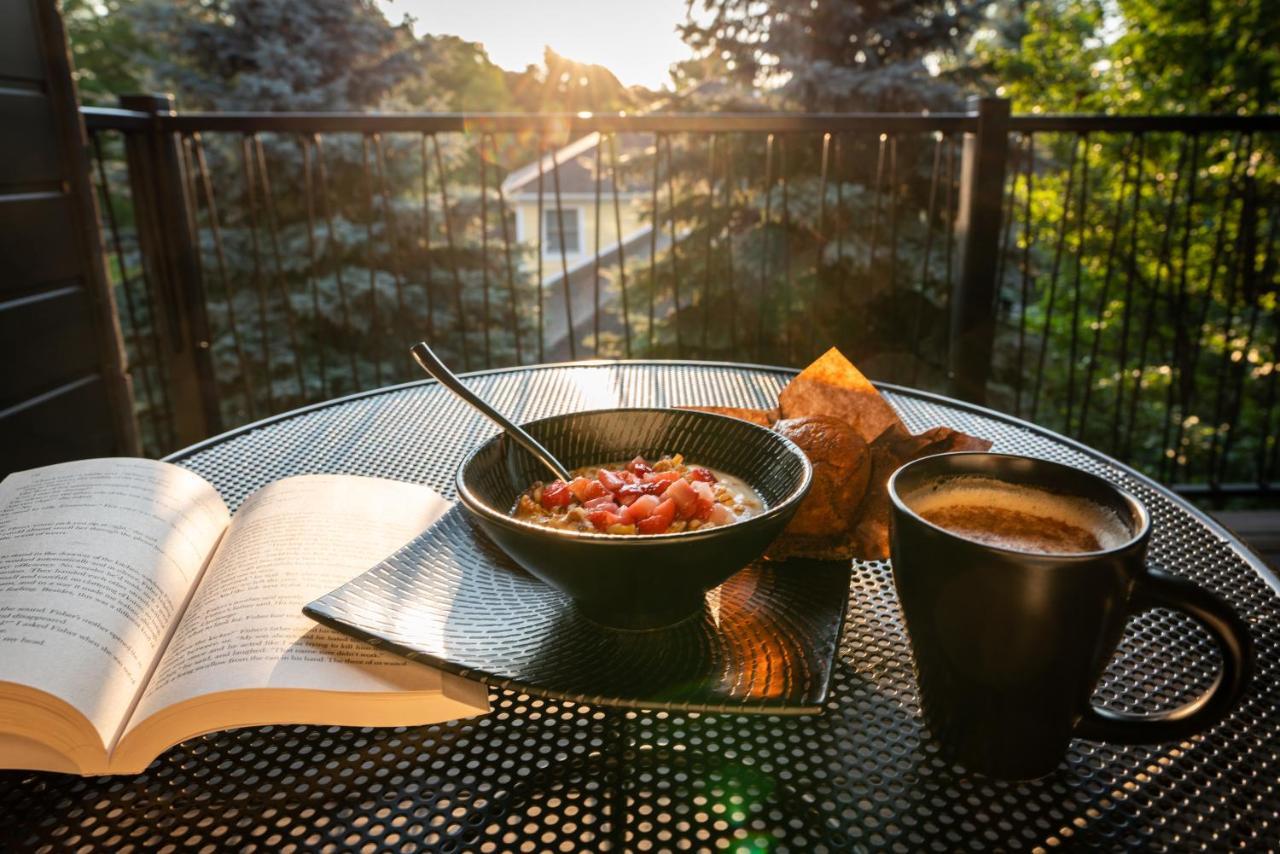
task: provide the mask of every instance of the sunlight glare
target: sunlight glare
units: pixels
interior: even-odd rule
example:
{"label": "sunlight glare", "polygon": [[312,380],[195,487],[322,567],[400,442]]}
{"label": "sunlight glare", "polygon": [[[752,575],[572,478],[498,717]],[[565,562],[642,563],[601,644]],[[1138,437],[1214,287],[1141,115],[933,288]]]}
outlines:
{"label": "sunlight glare", "polygon": [[398,21],[405,15],[413,16],[415,34],[447,34],[484,44],[492,62],[511,71],[542,63],[544,45],[569,60],[605,66],[624,84],[659,88],[668,82],[668,66],[691,56],[675,29],[684,19],[687,0],[649,0],[640,4],[631,0],[548,0],[539,4],[516,0],[470,0],[464,4],[446,0],[378,0],[389,20]]}

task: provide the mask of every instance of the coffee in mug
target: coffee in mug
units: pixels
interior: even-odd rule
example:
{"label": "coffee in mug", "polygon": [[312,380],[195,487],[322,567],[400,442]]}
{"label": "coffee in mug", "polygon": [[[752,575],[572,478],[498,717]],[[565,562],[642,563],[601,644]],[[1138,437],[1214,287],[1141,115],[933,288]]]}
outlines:
{"label": "coffee in mug", "polygon": [[1115,512],[1099,503],[1070,495],[1057,494],[1030,485],[1014,484],[986,477],[960,476],[930,482],[903,499],[922,518],[963,538],[1018,551],[1045,554],[1070,554],[1094,552],[1117,547],[1131,537],[1128,527]]}
{"label": "coffee in mug", "polygon": [[[1242,697],[1252,672],[1252,647],[1247,627],[1222,599],[1185,580],[1146,566],[1151,527],[1149,512],[1136,498],[1096,475],[1046,460],[990,453],[952,453],[923,458],[904,465],[890,478],[892,572],[910,638],[924,719],[945,755],[972,771],[1012,780],[1040,777],[1056,769],[1074,736],[1129,745],[1183,740],[1218,723]],[[1124,714],[1092,705],[1090,698],[1132,615],[1155,607],[1179,610],[1203,624],[1223,653],[1220,677],[1202,696],[1179,708],[1147,715]]]}

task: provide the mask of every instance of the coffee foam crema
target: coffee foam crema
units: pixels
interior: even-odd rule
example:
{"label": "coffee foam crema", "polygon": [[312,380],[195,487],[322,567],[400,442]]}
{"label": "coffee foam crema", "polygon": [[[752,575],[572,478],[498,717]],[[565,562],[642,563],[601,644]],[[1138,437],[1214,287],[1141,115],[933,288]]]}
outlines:
{"label": "coffee foam crema", "polygon": [[941,525],[966,538],[1016,550],[1040,552],[1072,552],[1094,550],[1090,548],[1054,548],[1052,538],[1039,543],[1035,534],[1013,529],[1002,531],[1003,519],[1036,517],[1049,523],[1044,528],[1070,529],[1091,534],[1096,541],[1098,550],[1108,550],[1127,543],[1133,535],[1128,524],[1113,510],[1086,498],[1055,493],[1029,485],[1013,484],[983,476],[960,476],[936,481],[918,488],[904,497],[907,504],[918,516],[941,518],[958,516],[983,520],[982,528],[976,528],[972,521],[960,531],[945,523]]}

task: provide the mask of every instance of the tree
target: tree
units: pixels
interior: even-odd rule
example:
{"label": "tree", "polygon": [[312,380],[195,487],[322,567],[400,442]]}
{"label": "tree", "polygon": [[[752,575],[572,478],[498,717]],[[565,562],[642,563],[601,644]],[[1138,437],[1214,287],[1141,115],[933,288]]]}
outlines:
{"label": "tree", "polygon": [[221,110],[356,110],[379,106],[407,80],[421,72],[422,47],[412,35],[410,20],[392,25],[372,0],[310,0],[306,3],[276,0],[148,0],[133,9],[139,32],[159,47],[154,56],[140,58],[158,81],[174,86],[188,107]]}
{"label": "tree", "polygon": [[117,94],[141,92],[146,62],[153,58],[152,46],[135,32],[132,19],[125,11],[131,6],[130,0],[64,0],[61,7],[70,44],[78,89],[82,102],[115,106]]}
{"label": "tree", "polygon": [[602,66],[575,62],[546,47],[544,51],[542,68],[530,65],[522,72],[507,72],[508,87],[520,110],[528,112],[555,112],[576,113],[582,111],[597,112],[635,109],[647,101],[647,93],[640,87],[628,90],[609,70]]}
{"label": "tree", "polygon": [[985,3],[960,0],[891,0],[879,3],[818,3],[807,0],[702,0],[700,13],[693,10],[679,32],[699,56],[720,56],[740,82],[773,90],[781,102],[811,111],[907,111],[953,107],[961,101],[964,93],[951,79],[952,71],[964,65],[966,44]]}

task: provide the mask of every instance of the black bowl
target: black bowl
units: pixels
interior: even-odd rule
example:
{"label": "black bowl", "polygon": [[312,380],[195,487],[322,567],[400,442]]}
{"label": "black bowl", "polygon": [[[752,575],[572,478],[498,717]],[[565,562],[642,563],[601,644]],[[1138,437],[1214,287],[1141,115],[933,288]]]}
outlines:
{"label": "black bowl", "polygon": [[457,490],[464,506],[493,541],[528,572],[571,596],[586,615],[601,624],[625,628],[651,628],[672,624],[701,610],[705,593],[760,556],[791,518],[810,485],[813,468],[804,453],[786,437],[748,422],[704,412],[668,409],[614,409],[574,413],[542,419],[522,426],[569,468],[630,460],[638,454],[650,459],[680,452],[690,464],[703,465],[734,475],[755,488],[764,501],[765,511],[741,522],[688,532],[625,536],[551,529],[513,518],[510,513],[518,497],[535,481],[549,479],[548,473],[534,458],[500,433],[466,457],[457,474]]}

